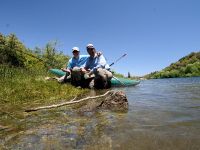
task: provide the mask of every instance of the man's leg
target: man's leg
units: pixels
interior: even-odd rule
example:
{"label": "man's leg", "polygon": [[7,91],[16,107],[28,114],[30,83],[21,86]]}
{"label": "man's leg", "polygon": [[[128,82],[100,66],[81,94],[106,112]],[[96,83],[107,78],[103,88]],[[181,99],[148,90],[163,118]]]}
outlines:
{"label": "man's leg", "polygon": [[95,73],[95,87],[98,88],[107,88],[109,87],[109,83],[112,77],[112,73],[105,69],[100,68],[99,67]]}
{"label": "man's leg", "polygon": [[71,74],[68,72],[66,72],[66,75],[64,77],[64,82],[63,80],[64,83],[72,81],[71,80]]}
{"label": "man's leg", "polygon": [[56,80],[60,83],[64,83],[65,75],[61,77]]}
{"label": "man's leg", "polygon": [[105,88],[110,88],[111,86],[111,80],[113,76],[113,74],[109,71],[105,69],[103,69],[105,74],[107,78],[107,82],[105,86]]}
{"label": "man's leg", "polygon": [[75,67],[72,69],[71,80],[71,84],[75,86],[78,86],[85,87],[85,80],[83,74],[81,72],[79,67]]}

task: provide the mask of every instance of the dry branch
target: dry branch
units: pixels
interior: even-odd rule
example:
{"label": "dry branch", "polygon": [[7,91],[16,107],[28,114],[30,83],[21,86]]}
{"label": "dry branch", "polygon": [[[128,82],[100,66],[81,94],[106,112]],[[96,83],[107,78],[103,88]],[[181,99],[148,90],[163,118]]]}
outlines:
{"label": "dry branch", "polygon": [[66,105],[74,104],[79,103],[83,101],[89,100],[90,99],[94,99],[98,98],[103,97],[109,94],[111,91],[108,91],[102,95],[95,96],[91,97],[87,97],[79,100],[73,101],[77,98],[76,97],[73,99],[69,101],[63,103],[50,105],[46,106],[38,107],[30,109],[25,110],[25,112],[37,111],[38,110],[47,109],[60,107]]}

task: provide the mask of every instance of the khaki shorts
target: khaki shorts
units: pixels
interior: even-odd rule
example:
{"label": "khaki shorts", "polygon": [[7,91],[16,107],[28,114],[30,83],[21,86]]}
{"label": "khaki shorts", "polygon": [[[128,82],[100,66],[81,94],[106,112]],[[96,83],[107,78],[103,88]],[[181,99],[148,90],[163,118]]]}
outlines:
{"label": "khaki shorts", "polygon": [[111,72],[107,70],[102,68],[98,68],[96,72],[95,73],[95,78],[102,78],[103,80],[110,81],[113,76]]}
{"label": "khaki shorts", "polygon": [[95,77],[93,83],[94,81],[94,87],[98,89],[103,89],[112,87],[111,86],[111,80],[113,76],[111,72],[107,70],[102,68],[98,68],[96,72],[95,73]]}
{"label": "khaki shorts", "polygon": [[81,72],[79,67],[74,67],[71,72],[71,84],[77,86],[81,86],[82,82],[83,76]]}

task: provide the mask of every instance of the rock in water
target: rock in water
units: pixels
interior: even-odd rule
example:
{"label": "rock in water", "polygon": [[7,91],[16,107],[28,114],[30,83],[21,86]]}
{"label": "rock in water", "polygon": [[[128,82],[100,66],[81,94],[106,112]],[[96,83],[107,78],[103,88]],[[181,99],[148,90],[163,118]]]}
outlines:
{"label": "rock in water", "polygon": [[126,96],[124,92],[122,91],[111,91],[106,97],[93,99],[81,104],[81,106],[79,103],[78,109],[77,107],[75,108],[79,111],[77,112],[88,112],[95,111],[103,109],[111,110],[112,111],[123,112],[127,112],[128,108],[128,101]]}
{"label": "rock in water", "polygon": [[99,106],[100,107],[104,109],[108,109],[114,111],[127,111],[128,109],[128,101],[126,96],[124,92],[122,91],[114,91],[110,93],[110,95],[105,98]]}

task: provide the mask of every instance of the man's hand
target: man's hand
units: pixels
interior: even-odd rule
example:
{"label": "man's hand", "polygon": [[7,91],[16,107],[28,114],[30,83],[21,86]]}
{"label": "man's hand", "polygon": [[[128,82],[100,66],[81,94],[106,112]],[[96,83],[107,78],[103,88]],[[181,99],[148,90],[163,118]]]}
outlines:
{"label": "man's hand", "polygon": [[98,53],[97,51],[97,55],[98,57],[102,55],[102,52],[100,50]]}
{"label": "man's hand", "polygon": [[95,75],[94,74],[92,71],[90,71],[86,73],[85,72],[84,77],[85,79],[92,78],[94,78]]}
{"label": "man's hand", "polygon": [[85,73],[89,72],[84,68],[80,68],[80,71],[85,74]]}
{"label": "man's hand", "polygon": [[94,73],[91,71],[89,72],[88,73],[89,77],[90,76]]}
{"label": "man's hand", "polygon": [[70,70],[65,68],[61,68],[62,71],[65,72],[71,73],[71,71]]}

